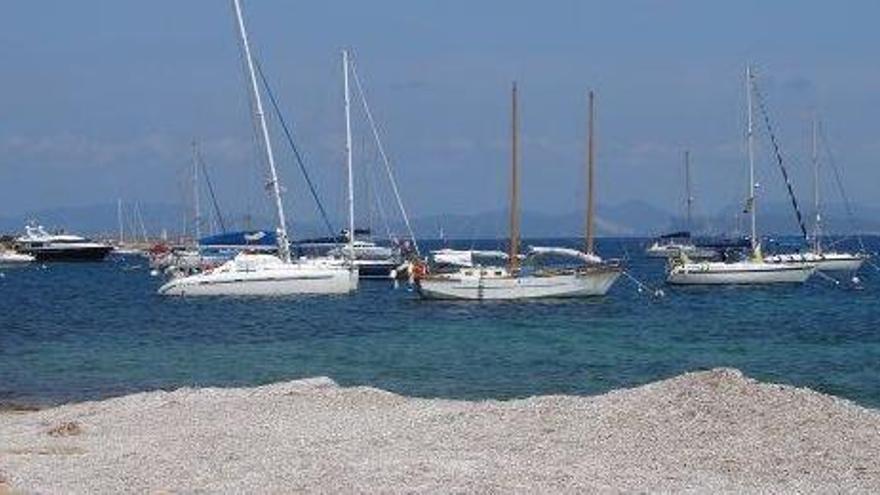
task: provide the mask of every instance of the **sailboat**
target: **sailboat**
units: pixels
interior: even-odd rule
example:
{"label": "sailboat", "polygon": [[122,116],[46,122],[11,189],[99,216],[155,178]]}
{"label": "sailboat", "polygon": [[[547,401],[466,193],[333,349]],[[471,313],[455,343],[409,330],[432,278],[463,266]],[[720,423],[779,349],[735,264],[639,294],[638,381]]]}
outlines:
{"label": "sailboat", "polygon": [[820,182],[818,150],[818,120],[814,117],[812,127],[812,151],[811,156],[814,175],[813,179],[814,207],[815,215],[814,219],[813,242],[809,251],[801,253],[785,254],[778,254],[765,258],[770,263],[781,263],[806,264],[815,266],[818,271],[836,272],[854,272],[858,270],[867,258],[866,254],[844,252],[833,250],[825,250],[821,242],[822,230],[822,221],[820,195]]}
{"label": "sailboat", "polygon": [[[519,191],[517,90],[514,82],[512,89],[512,125],[510,231],[509,251],[506,256],[507,266],[501,267],[473,264],[474,252],[459,257],[472,264],[450,272],[428,274],[422,266],[418,269],[414,281],[419,294],[426,299],[505,300],[517,300],[541,298],[566,298],[604,295],[621,274],[621,268],[615,263],[605,263],[594,253],[593,228],[593,145],[592,134],[593,112],[593,97],[590,91],[589,162],[588,178],[590,191],[588,200],[586,248],[585,252],[573,249],[553,247],[532,247],[529,256],[557,255],[575,257],[583,261],[582,265],[574,268],[556,269],[543,269],[527,272],[521,268],[518,201]],[[456,252],[445,252],[446,260],[455,260]]]}
{"label": "sailboat", "polygon": [[118,198],[117,203],[118,237],[118,241],[114,247],[112,253],[119,256],[131,256],[143,254],[143,250],[139,249],[132,243],[126,243],[125,236],[123,216],[123,207],[122,200]]}
{"label": "sailboat", "polygon": [[691,192],[690,165],[690,151],[684,151],[686,209],[685,230],[661,235],[646,250],[646,256],[653,258],[671,258],[684,254],[692,259],[703,258],[712,258],[717,254],[714,249],[698,246],[693,242],[691,234],[692,216],[692,210],[694,198]]}
{"label": "sailboat", "polygon": [[[354,291],[358,285],[358,270],[353,264],[324,259],[310,260],[304,259],[292,260],[281,194],[281,187],[275,165],[275,161],[246,30],[239,0],[233,0],[235,14],[249,79],[252,100],[257,119],[271,179],[270,183],[277,216],[277,254],[266,254],[242,252],[218,267],[196,274],[173,279],[159,288],[158,293],[164,295],[262,295],[342,294]],[[350,142],[349,138],[348,154],[349,177],[351,175]]]}
{"label": "sailboat", "polygon": [[764,259],[757,231],[756,202],[756,188],[754,158],[753,111],[752,104],[752,75],[751,68],[747,66],[746,75],[747,103],[748,107],[747,128],[747,141],[749,165],[749,196],[747,202],[751,217],[750,255],[747,259],[731,262],[693,261],[684,254],[670,261],[667,272],[667,282],[671,284],[696,285],[760,284],[781,283],[804,283],[816,269],[813,265],[796,263],[770,263]]}
{"label": "sailboat", "polygon": [[[381,158],[405,226],[409,235],[407,241],[399,242],[392,236],[384,215],[384,210],[379,202],[379,209],[385,223],[392,246],[379,245],[370,238],[371,229],[355,229],[353,221],[354,216],[353,175],[349,173],[349,200],[351,225],[338,237],[304,241],[298,245],[304,247],[309,245],[320,248],[322,244],[331,246],[327,253],[332,258],[350,260],[358,268],[361,279],[383,279],[396,278],[406,271],[408,266],[404,259],[412,255],[418,256],[418,243],[414,235],[395,180],[388,157],[386,153],[355,66],[348,51],[344,49],[342,53],[344,74],[346,131],[349,168],[352,160],[351,125],[351,97],[349,89],[349,74],[351,74],[358,96]],[[369,176],[369,172],[365,172],[364,176]],[[369,177],[365,178],[369,185]]]}

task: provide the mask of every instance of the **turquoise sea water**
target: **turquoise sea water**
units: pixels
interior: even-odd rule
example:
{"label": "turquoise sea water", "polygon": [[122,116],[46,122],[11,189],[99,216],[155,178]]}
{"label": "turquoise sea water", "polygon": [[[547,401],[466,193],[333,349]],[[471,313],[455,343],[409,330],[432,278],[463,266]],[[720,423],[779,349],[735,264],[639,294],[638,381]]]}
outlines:
{"label": "turquoise sea water", "polygon": [[[664,287],[666,297],[652,298],[622,277],[608,296],[600,299],[495,303],[422,301],[404,285],[395,289],[390,282],[364,282],[354,296],[265,299],[233,299],[163,298],[154,293],[162,280],[149,276],[147,268],[133,269],[137,259],[91,264],[56,264],[0,271],[0,403],[48,404],[105,397],[136,391],[185,386],[252,385],[305,377],[328,376],[345,385],[370,385],[412,396],[478,399],[519,397],[537,394],[593,394],[668,377],[691,370],[730,365],[760,379],[806,386],[880,408],[880,275],[874,267],[863,267],[861,289],[815,277],[802,286],[686,288]],[[642,257],[643,241],[604,239],[599,248],[606,256],[630,256],[628,264],[633,275],[653,285],[662,285],[664,262]],[[869,239],[871,250],[880,246],[878,239]]]}

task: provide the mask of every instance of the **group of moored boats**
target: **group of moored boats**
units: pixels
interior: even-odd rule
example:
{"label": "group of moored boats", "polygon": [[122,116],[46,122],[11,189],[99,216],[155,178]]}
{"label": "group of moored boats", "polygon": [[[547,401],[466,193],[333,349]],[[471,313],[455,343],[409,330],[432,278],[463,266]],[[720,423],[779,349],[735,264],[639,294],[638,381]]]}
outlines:
{"label": "group of moored boats", "polygon": [[[407,278],[424,299],[507,300],[604,296],[625,270],[621,260],[605,260],[596,252],[594,238],[595,199],[594,176],[594,92],[588,92],[587,188],[586,225],[583,249],[520,245],[519,204],[518,104],[516,83],[512,88],[511,133],[510,232],[507,252],[441,249],[422,257],[398,194],[397,199],[411,237],[409,241],[385,247],[357,237],[354,213],[351,122],[349,84],[350,71],[349,52],[343,51],[343,80],[345,104],[345,143],[348,184],[348,228],[337,237],[311,242],[292,243],[288,234],[280,184],[257,76],[259,70],[253,58],[239,0],[232,0],[260,147],[265,154],[276,217],[275,231],[240,232],[196,240],[193,246],[174,248],[159,244],[146,252],[154,272],[165,274],[169,279],[157,290],[160,295],[199,296],[269,296],[311,294],[344,294],[356,291],[360,278]],[[661,237],[647,248],[646,256],[668,258],[666,281],[671,284],[696,285],[802,283],[816,271],[858,271],[868,254],[824,250],[821,246],[817,195],[816,233],[809,253],[781,253],[764,257],[756,224],[756,190],[752,112],[753,74],[747,68],[749,193],[746,204],[751,217],[751,233],[744,246],[739,241],[708,245],[695,243],[687,231]],[[15,250],[0,250],[0,265],[22,264],[33,261],[101,260],[114,250],[115,246],[64,233],[50,234],[40,226],[29,224],[24,235],[14,240]],[[365,111],[377,141],[379,136],[361,91]],[[322,247],[320,255],[302,255],[305,247]],[[746,247],[745,255],[731,257],[728,253]],[[563,263],[543,264],[547,258],[567,260]],[[692,199],[688,190],[688,223]],[[378,149],[388,165],[381,143]],[[116,251],[132,254],[119,245]],[[355,83],[360,90],[356,71]]]}

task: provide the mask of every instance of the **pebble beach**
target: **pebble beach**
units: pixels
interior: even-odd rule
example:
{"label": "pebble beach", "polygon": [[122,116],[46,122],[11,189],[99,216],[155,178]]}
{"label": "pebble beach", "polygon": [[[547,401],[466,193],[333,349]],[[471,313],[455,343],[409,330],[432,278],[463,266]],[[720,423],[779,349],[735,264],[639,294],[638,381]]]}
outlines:
{"label": "pebble beach", "polygon": [[509,401],[463,401],[411,398],[368,387],[341,387],[328,378],[298,380],[251,388],[204,388],[146,392],[100,401],[69,404],[36,411],[0,412],[0,492],[51,493],[262,492],[318,491],[327,492],[580,492],[584,491],[799,492],[880,492],[880,412],[807,389],[757,382],[730,368],[690,373],[631,389],[619,390],[597,396],[541,396]]}

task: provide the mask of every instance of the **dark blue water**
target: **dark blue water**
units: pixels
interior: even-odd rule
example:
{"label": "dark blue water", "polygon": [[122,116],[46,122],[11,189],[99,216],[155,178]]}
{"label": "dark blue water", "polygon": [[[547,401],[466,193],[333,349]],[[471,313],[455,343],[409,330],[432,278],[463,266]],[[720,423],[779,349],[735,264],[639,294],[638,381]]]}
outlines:
{"label": "dark blue water", "polygon": [[[506,398],[549,393],[592,394],[669,377],[685,371],[722,366],[736,367],[757,378],[799,385],[850,398],[865,405],[880,406],[880,274],[872,266],[863,268],[861,291],[815,277],[803,286],[688,288],[665,287],[666,297],[657,299],[637,291],[634,285],[622,277],[607,297],[599,299],[513,303],[484,303],[420,301],[414,293],[384,282],[364,282],[355,296],[270,299],[180,299],[155,296],[160,280],[149,276],[146,269],[130,270],[130,262],[110,261],[99,264],[52,264],[44,268],[4,269],[0,284],[0,403],[54,403],[103,397],[144,390],[203,385],[251,385],[325,374],[345,385],[371,385],[412,396],[466,398]],[[651,284],[662,285],[663,262],[641,257],[642,241],[604,240],[599,249],[607,255],[631,254],[630,272]],[[872,251],[880,244],[873,238]]]}

